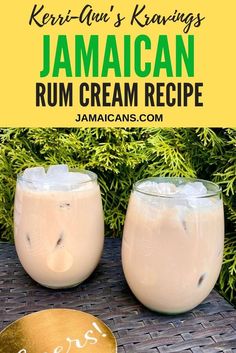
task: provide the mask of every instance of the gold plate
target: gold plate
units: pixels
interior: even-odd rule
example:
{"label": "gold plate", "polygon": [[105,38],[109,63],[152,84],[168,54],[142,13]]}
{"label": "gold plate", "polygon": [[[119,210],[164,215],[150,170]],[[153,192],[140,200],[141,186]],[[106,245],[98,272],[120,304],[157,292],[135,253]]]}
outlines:
{"label": "gold plate", "polygon": [[0,353],[89,353],[117,353],[116,339],[111,331],[102,321],[90,314],[75,310],[65,309],[50,309],[37,312],[26,316],[16,321],[3,330],[0,334]]}

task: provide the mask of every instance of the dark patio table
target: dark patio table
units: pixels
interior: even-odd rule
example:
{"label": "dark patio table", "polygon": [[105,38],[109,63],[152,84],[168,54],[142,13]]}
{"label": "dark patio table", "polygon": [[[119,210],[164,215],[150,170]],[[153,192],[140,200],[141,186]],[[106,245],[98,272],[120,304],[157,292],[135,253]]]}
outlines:
{"label": "dark patio table", "polygon": [[236,352],[236,310],[214,290],[202,304],[188,313],[174,316],[170,315],[163,315],[150,311],[140,304],[132,294],[125,281],[120,262],[120,240],[107,238],[105,242],[105,247],[102,260],[92,276],[82,284],[74,288],[65,290],[52,290],[42,287],[33,281],[23,270],[17,258],[14,245],[0,243],[0,330],[15,320],[27,314],[44,309],[55,308],[68,308],[81,310],[92,314],[100,318],[109,326],[116,336],[118,344],[118,353],[157,353],[180,352],[184,353],[219,352]]}

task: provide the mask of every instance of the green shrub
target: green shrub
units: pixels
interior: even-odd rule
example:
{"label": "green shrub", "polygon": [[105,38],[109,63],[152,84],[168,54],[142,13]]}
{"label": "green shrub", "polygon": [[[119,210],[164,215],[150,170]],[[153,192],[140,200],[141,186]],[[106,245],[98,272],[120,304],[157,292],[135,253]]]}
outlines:
{"label": "green shrub", "polygon": [[90,169],[97,173],[101,187],[105,213],[106,235],[113,236],[121,236],[128,199],[132,185],[135,181],[148,176],[180,176],[197,177],[214,181],[222,186],[224,198],[227,236],[225,246],[225,253],[223,266],[218,284],[220,291],[232,301],[235,294],[236,278],[236,213],[235,209],[236,173],[236,156],[235,152],[236,140],[236,129],[220,129],[201,128],[197,129],[171,128],[160,129],[154,128],[145,129],[137,128],[131,129],[125,128],[87,129],[0,129],[0,235],[2,240],[9,241],[13,240],[13,222],[12,218],[13,204],[16,176],[20,171],[29,166],[66,163],[71,167],[76,167]]}

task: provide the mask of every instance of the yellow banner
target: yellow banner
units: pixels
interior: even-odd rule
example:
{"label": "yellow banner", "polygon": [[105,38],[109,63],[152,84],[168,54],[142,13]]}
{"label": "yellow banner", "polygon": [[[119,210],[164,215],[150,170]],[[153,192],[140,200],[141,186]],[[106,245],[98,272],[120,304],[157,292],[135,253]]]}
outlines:
{"label": "yellow banner", "polygon": [[234,35],[235,25],[235,3],[231,1],[211,3],[205,0],[191,1],[187,0],[131,1],[105,0],[94,1],[34,1],[28,0],[24,2],[6,2],[2,5],[1,34],[1,104],[0,109],[1,127],[37,126],[74,127],[102,127],[106,126],[121,127],[149,126],[156,127],[235,126],[235,71],[236,55]]}

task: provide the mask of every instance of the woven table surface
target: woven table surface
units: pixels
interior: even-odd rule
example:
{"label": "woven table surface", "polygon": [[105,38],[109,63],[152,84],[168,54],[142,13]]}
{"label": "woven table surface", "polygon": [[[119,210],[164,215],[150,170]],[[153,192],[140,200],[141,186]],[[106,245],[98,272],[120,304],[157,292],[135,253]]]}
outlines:
{"label": "woven table surface", "polygon": [[99,317],[109,326],[116,336],[118,344],[118,353],[131,353],[135,352],[150,353],[187,352],[191,353],[210,352],[236,352],[236,310],[214,290],[203,303],[193,310],[187,313],[173,316],[161,315],[147,309],[138,302],[129,290],[123,275],[120,259],[120,249],[121,243],[119,239],[106,239],[102,260],[92,276],[83,283],[75,288],[64,290],[52,290],[42,287],[33,281],[24,271],[19,262],[13,245],[0,243],[0,330],[13,321],[27,314],[44,309],[55,308],[70,308],[85,311]]}

